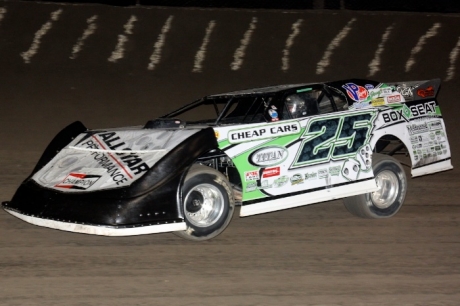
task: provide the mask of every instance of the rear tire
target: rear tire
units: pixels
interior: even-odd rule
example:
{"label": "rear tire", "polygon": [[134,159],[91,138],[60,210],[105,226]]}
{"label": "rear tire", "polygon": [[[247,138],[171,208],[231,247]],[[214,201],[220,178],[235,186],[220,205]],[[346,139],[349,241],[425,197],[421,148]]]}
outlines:
{"label": "rear tire", "polygon": [[374,153],[372,157],[372,167],[379,190],[369,193],[359,195],[343,199],[344,204],[349,212],[356,216],[364,218],[387,218],[396,214],[401,207],[404,201],[407,189],[407,179],[404,170],[399,162],[393,157],[386,155]]}
{"label": "rear tire", "polygon": [[235,207],[235,203],[231,186],[227,179],[223,174],[212,168],[206,166],[195,164],[190,169],[185,178],[182,190],[182,201],[181,206],[187,226],[186,231],[175,232],[176,235],[188,240],[197,241],[207,240],[215,237],[224,231],[230,222],[234,212]]}

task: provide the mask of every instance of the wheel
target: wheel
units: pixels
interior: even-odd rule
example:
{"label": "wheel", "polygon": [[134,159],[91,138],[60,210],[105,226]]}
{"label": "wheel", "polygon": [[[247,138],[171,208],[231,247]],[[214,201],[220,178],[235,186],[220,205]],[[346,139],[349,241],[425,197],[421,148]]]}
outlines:
{"label": "wheel", "polygon": [[377,185],[380,189],[371,193],[363,194],[343,199],[344,204],[348,211],[359,217],[366,218],[387,218],[396,214],[401,207],[404,201],[407,189],[407,180],[404,170],[399,162],[392,157],[387,155],[374,153],[372,157],[372,167]]}
{"label": "wheel", "polygon": [[233,215],[235,207],[235,203],[232,190],[230,184],[225,176],[221,173],[210,167],[199,165],[193,165],[186,175],[182,189],[182,207],[187,228],[185,231],[175,232],[176,235],[189,240],[198,241],[210,239],[220,234],[228,225]]}

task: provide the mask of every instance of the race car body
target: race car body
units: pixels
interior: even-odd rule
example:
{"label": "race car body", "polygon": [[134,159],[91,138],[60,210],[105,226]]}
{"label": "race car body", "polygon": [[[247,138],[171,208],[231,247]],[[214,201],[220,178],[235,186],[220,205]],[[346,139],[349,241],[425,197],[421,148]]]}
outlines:
{"label": "race car body", "polygon": [[26,221],[37,225],[69,231],[102,235],[133,235],[171,231],[187,239],[196,240],[210,239],[223,231],[230,221],[236,203],[241,205],[240,216],[246,216],[342,198],[348,210],[357,216],[371,218],[389,217],[395,214],[403,203],[407,187],[406,177],[400,163],[390,155],[402,153],[410,157],[412,177],[452,169],[450,150],[444,123],[436,97],[440,86],[440,80],[389,83],[355,79],[326,83],[281,85],[207,96],[143,126],[128,128],[89,130],[77,121],[60,132],[48,147],[31,175],[19,188],[12,200],[3,204],[4,210]]}

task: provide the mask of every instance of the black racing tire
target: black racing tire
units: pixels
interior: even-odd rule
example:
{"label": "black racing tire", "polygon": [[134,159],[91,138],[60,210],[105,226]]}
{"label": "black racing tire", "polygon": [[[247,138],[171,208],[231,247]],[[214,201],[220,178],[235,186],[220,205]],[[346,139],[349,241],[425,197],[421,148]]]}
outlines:
{"label": "black racing tire", "polygon": [[382,154],[374,153],[372,157],[372,167],[377,184],[380,189],[374,192],[354,196],[343,199],[344,204],[349,212],[356,216],[364,218],[388,218],[396,214],[401,207],[404,201],[407,189],[407,179],[404,170],[399,162],[394,158],[390,156]]}
{"label": "black racing tire", "polygon": [[177,236],[194,241],[201,241],[213,238],[222,233],[231,221],[235,208],[235,203],[231,186],[227,179],[223,174],[212,168],[206,166],[195,164],[190,169],[185,178],[182,188],[182,200],[181,207],[187,227],[185,231],[174,232]]}

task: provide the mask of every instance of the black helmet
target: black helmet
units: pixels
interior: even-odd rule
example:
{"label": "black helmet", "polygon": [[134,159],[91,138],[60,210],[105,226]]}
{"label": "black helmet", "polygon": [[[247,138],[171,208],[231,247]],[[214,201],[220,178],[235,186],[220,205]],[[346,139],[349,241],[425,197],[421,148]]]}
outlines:
{"label": "black helmet", "polygon": [[305,101],[300,95],[296,94],[292,94],[287,97],[285,101],[286,106],[287,110],[293,118],[297,118],[302,117],[307,115],[307,109],[305,103]]}

